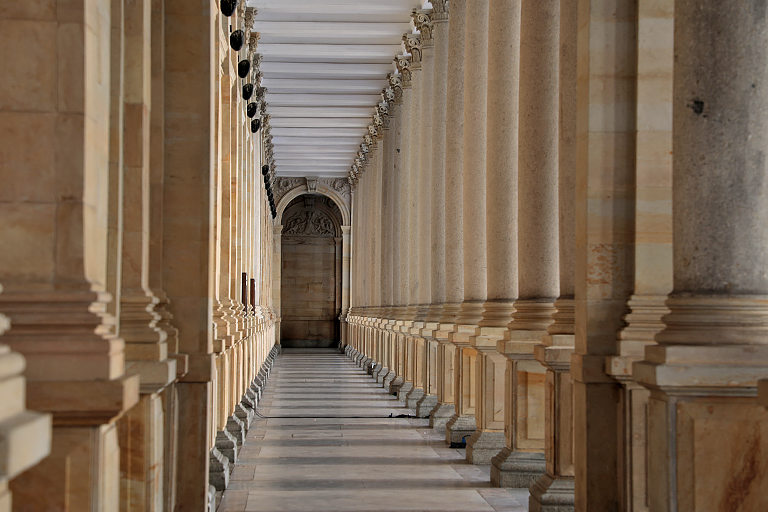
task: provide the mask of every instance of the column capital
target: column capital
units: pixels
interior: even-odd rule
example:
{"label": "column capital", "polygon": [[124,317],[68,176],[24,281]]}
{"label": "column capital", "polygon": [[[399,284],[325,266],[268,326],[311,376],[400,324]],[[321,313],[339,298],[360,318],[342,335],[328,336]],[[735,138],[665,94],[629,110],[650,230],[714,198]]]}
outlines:
{"label": "column capital", "polygon": [[376,130],[376,137],[380,139],[385,134],[383,133],[384,129],[388,128],[388,126],[385,126],[384,118],[386,117],[379,114],[378,105],[377,108],[377,113],[372,116],[373,124]]}
{"label": "column capital", "polygon": [[418,9],[414,8],[411,17],[416,27],[420,34],[420,39],[423,46],[428,47],[433,46],[433,21],[432,17],[433,11],[432,9]]}
{"label": "column capital", "polygon": [[254,58],[254,60],[252,68],[257,69],[261,62],[261,54],[257,54],[256,51],[258,47],[258,42],[260,38],[260,32],[250,32],[247,39],[248,43],[248,53],[254,56],[259,55],[258,64]]}
{"label": "column capital", "polygon": [[[259,53],[253,53],[252,58],[252,69],[259,69],[260,67],[261,62],[262,64],[263,55]],[[258,41],[259,36],[257,36],[256,41]],[[249,39],[249,41],[249,47],[251,43]]]}
{"label": "column capital", "polygon": [[449,17],[449,0],[435,0],[431,1],[432,7],[433,7],[431,17],[433,23],[439,23],[448,21]]}
{"label": "column capital", "polygon": [[420,34],[407,33],[403,35],[403,42],[406,50],[410,56],[410,68],[413,70],[419,70],[422,58],[422,40]]}
{"label": "column capital", "polygon": [[391,89],[393,93],[393,101],[396,105],[402,103],[402,75],[394,73],[388,73],[388,79]]}
{"label": "column capital", "polygon": [[[369,124],[367,128],[368,132],[367,136],[370,136],[371,143],[375,138],[379,137],[378,136],[378,126],[374,123],[370,124]],[[373,117],[376,118],[375,114]],[[366,142],[368,142],[367,139]]]}
{"label": "column capital", "polygon": [[381,120],[381,128],[388,131],[390,122],[390,109],[388,100],[378,104],[376,108],[377,113],[374,117],[378,116]]}
{"label": "column capital", "polygon": [[396,66],[400,75],[400,89],[410,88],[411,84],[412,68],[411,55],[397,55],[394,60]]}

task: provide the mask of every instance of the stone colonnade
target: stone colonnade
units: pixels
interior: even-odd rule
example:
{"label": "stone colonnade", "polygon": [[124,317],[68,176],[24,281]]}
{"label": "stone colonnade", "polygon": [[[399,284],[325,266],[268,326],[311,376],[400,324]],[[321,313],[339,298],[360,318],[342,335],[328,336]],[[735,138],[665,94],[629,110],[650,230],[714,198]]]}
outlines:
{"label": "stone colonnade", "polygon": [[[257,34],[249,32],[255,12],[242,6],[229,19],[221,14],[218,1],[193,8],[182,0],[81,0],[63,6],[9,5],[0,12],[1,53],[13,80],[0,80],[0,152],[3,161],[0,194],[0,333],[0,510],[135,511],[212,510],[215,490],[223,490],[247,430],[276,349],[272,300],[272,220],[260,168],[271,163],[268,122],[259,85]],[[253,132],[245,107],[254,102],[267,129]],[[230,48],[230,31],[243,29],[244,44],[239,53]],[[238,77],[238,62],[253,63],[245,78]],[[257,90],[247,102],[242,91],[247,82]]]}
{"label": "stone colonnade", "polygon": [[[764,253],[768,233],[765,188],[768,107],[765,90],[768,17],[749,2],[612,0],[451,0],[432,2],[433,10],[413,12],[416,33],[404,35],[406,53],[395,58],[398,70],[383,93],[384,128],[365,139],[349,177],[353,187],[351,306],[345,351],[435,428],[446,429],[446,443],[467,447],[468,462],[491,465],[491,483],[501,487],[530,487],[532,511],[678,511],[767,509],[768,414],[756,401],[758,381],[767,378]],[[768,406],[768,379],[759,398]]]}

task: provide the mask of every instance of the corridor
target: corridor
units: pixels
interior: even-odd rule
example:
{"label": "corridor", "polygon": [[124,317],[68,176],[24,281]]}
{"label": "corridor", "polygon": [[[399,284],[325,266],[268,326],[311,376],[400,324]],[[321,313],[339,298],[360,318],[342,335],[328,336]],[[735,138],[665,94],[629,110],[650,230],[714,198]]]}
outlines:
{"label": "corridor", "polygon": [[332,349],[286,349],[276,360],[258,410],[260,417],[252,425],[217,512],[274,511],[487,511],[523,512],[527,510],[528,490],[490,488],[489,467],[468,465],[463,450],[447,448],[443,435],[430,429],[426,419],[396,418],[400,415],[415,413],[385,391],[345,356]]}

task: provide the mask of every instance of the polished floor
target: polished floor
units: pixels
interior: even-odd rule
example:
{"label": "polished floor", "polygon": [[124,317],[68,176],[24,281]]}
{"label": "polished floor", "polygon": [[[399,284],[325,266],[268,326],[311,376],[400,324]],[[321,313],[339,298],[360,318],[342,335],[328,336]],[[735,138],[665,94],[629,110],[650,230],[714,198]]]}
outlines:
{"label": "polished floor", "polygon": [[442,435],[428,428],[428,420],[395,417],[415,413],[386,392],[345,356],[334,350],[293,349],[278,356],[258,410],[261,417],[252,425],[217,512],[276,511],[316,512],[325,511],[498,511],[527,512],[528,490],[508,490],[489,487],[489,468],[466,463],[463,450],[447,448]]}

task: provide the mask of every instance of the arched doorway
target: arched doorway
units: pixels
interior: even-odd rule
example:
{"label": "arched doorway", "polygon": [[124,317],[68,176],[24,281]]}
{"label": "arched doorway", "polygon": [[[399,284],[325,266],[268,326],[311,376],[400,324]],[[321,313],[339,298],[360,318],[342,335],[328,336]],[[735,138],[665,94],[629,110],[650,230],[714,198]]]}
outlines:
{"label": "arched doorway", "polygon": [[289,203],[282,214],[281,253],[281,344],[285,347],[332,347],[338,344],[340,334],[339,320],[342,304],[342,213],[333,200],[323,195],[307,193],[298,196]]}

